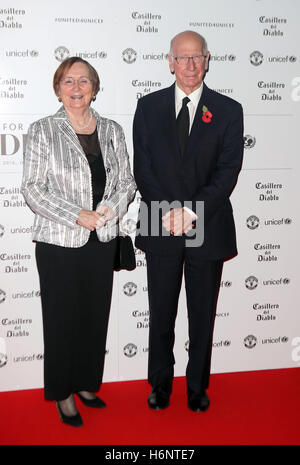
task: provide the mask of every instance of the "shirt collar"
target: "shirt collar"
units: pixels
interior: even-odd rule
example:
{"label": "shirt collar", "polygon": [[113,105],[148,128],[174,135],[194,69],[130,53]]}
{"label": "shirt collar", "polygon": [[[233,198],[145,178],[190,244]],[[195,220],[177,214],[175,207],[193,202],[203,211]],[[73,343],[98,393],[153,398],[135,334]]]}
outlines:
{"label": "shirt collar", "polygon": [[200,87],[187,96],[181,89],[178,86],[176,82],[175,87],[175,97],[176,107],[180,107],[181,109],[182,104],[182,100],[186,95],[190,100],[194,106],[194,108],[197,108],[197,106],[201,97],[203,90],[203,82],[202,82]]}

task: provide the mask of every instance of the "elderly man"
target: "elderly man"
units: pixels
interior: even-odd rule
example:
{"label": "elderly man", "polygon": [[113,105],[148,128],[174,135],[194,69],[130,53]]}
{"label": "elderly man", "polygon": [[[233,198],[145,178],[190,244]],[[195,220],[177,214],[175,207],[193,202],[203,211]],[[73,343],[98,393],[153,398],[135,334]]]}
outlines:
{"label": "elderly man", "polygon": [[[185,278],[189,332],[189,358],[186,371],[188,406],[193,412],[205,411],[209,406],[209,399],[206,392],[209,383],[211,352],[216,305],[224,260],[236,255],[236,236],[231,204],[229,197],[236,183],[242,160],[243,146],[243,112],[239,103],[208,88],[203,81],[210,60],[205,39],[195,31],[185,31],[172,38],[169,59],[170,73],[175,74],[176,82],[170,87],[145,96],[139,100],[134,119],[134,170],[136,182],[142,197],[142,204],[148,207],[148,224],[153,226],[155,209],[150,207],[156,204],[169,202],[171,208],[161,214],[159,234],[146,234],[142,222],[146,220],[140,211],[140,233],[136,238],[136,246],[146,253],[150,318],[148,380],[152,387],[148,400],[148,407],[158,410],[169,406],[175,362],[173,352],[175,322],[183,273]],[[204,230],[204,241],[196,240],[199,233]]]}

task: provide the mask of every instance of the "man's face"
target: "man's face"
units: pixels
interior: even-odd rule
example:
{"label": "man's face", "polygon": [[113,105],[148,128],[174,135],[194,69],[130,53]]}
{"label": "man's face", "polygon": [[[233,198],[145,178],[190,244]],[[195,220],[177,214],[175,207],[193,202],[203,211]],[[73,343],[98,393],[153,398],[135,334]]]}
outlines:
{"label": "man's face", "polygon": [[182,56],[191,57],[197,55],[204,55],[202,40],[197,35],[190,33],[183,33],[175,38],[173,44],[173,58],[169,56],[169,63],[170,71],[175,73],[177,85],[188,95],[201,86],[202,81],[205,73],[208,68],[209,52],[206,53],[206,57],[202,56],[199,64],[195,64],[193,60],[190,58],[186,64],[178,64],[174,57],[184,57]]}

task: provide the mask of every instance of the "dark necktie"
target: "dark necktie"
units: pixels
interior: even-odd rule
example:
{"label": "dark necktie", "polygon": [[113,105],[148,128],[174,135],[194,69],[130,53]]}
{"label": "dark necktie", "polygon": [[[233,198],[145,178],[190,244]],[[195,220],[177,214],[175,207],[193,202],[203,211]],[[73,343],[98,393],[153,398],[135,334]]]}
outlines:
{"label": "dark necktie", "polygon": [[181,154],[183,155],[185,151],[187,141],[189,134],[189,123],[190,125],[189,116],[189,110],[187,106],[188,102],[190,102],[190,98],[186,97],[182,99],[182,107],[177,117],[176,123],[179,145]]}

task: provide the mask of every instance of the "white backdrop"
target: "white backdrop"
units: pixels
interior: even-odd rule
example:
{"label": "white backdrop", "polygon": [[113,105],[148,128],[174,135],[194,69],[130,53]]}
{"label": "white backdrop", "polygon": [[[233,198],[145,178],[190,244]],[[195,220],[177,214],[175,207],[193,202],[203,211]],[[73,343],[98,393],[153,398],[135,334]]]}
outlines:
{"label": "white backdrop", "polygon": [[[297,23],[300,12],[299,0],[209,0],[187,0],[181,4],[170,0],[113,0],[109,2],[66,0],[1,0],[0,9],[0,322],[0,391],[43,387],[43,347],[39,285],[31,239],[32,214],[25,204],[20,191],[23,151],[29,124],[39,118],[55,112],[59,105],[52,89],[52,77],[61,60],[73,54],[87,59],[99,72],[102,88],[93,107],[102,114],[119,122],[125,131],[129,153],[132,161],[132,120],[138,98],[145,94],[170,85],[174,78],[169,72],[166,58],[170,40],[176,33],[188,29],[195,30],[206,37],[211,55],[210,68],[205,80],[208,86],[241,102],[245,113],[245,150],[243,167],[232,199],[236,220],[239,256],[225,264],[215,327],[212,367],[214,373],[300,366],[299,274],[297,265],[299,261],[299,180],[299,154],[298,143],[300,96],[299,42],[300,35]],[[112,308],[109,328],[104,381],[143,379],[147,377],[148,337],[148,313],[146,267],[143,253],[137,249],[137,270],[115,273]],[[175,375],[184,375],[187,358],[186,348],[188,343],[185,297],[182,292],[176,326]],[[131,206],[126,225],[133,238],[139,194]]]}

